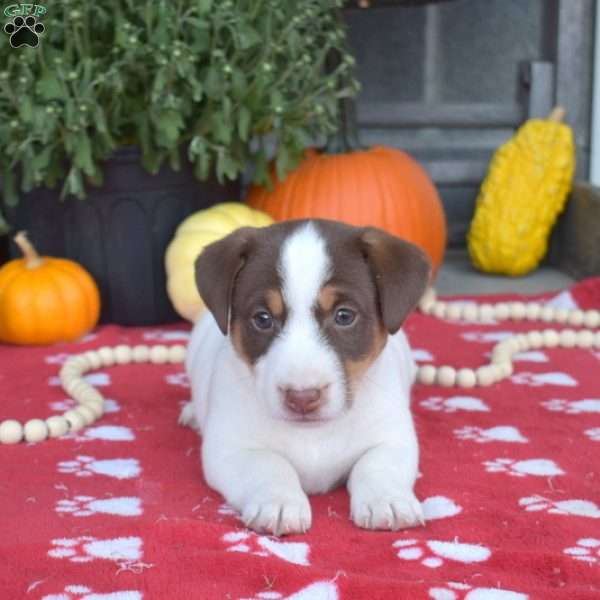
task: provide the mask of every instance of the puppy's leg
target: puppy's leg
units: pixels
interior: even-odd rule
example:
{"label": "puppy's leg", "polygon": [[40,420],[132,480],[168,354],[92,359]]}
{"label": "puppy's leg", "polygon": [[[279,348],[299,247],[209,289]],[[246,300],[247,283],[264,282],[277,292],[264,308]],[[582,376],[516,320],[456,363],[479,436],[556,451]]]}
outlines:
{"label": "puppy's leg", "polygon": [[276,535],[303,533],[309,529],[311,524],[311,510],[309,500],[303,491],[297,474],[293,467],[282,456],[267,450],[250,449],[219,457],[204,453],[204,469],[207,482],[224,496],[228,503],[238,510],[244,523],[253,530]]}
{"label": "puppy's leg", "polygon": [[413,487],[417,471],[417,453],[416,448],[400,448],[384,445],[375,446],[362,455],[352,469],[347,484],[351,499],[351,518],[357,526],[369,529],[395,530],[425,524],[421,507],[413,492]]}

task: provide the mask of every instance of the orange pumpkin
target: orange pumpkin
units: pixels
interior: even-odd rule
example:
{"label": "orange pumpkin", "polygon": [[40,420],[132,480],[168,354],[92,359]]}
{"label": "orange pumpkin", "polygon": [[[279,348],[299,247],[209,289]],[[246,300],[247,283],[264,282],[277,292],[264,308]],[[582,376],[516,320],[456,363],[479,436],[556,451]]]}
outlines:
{"label": "orange pumpkin", "polygon": [[91,276],[77,263],[68,259],[40,257],[22,231],[14,239],[25,257],[10,261],[0,269],[0,342],[27,345],[46,344],[77,339],[94,327],[98,320],[100,311],[100,298],[97,286]]}
{"label": "orange pumpkin", "polygon": [[376,226],[419,246],[429,255],[435,273],[442,262],[446,241],[446,223],[443,208],[435,186],[423,168],[405,152],[384,146],[376,146],[366,150],[335,154],[320,154],[313,150],[308,152],[301,164],[271,191],[259,186],[252,186],[246,201],[251,207],[265,212],[278,221],[302,218],[320,218],[337,220],[359,226]]}

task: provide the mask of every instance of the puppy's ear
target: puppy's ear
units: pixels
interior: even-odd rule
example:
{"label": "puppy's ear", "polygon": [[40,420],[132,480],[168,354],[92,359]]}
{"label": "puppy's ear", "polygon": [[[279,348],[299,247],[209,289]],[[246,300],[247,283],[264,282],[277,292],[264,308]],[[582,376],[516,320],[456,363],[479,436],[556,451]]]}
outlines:
{"label": "puppy's ear", "polygon": [[389,334],[396,333],[410,312],[418,303],[428,285],[431,269],[430,261],[423,251],[413,244],[373,227],[368,227],[363,229],[360,235],[360,243],[363,254],[370,267],[377,290],[382,321]]}
{"label": "puppy's ear", "polygon": [[229,327],[229,317],[234,286],[237,275],[243,267],[255,242],[256,229],[251,227],[243,227],[236,230],[224,238],[206,246],[195,262],[195,280],[200,295],[206,306],[210,310],[223,334],[227,335]]}

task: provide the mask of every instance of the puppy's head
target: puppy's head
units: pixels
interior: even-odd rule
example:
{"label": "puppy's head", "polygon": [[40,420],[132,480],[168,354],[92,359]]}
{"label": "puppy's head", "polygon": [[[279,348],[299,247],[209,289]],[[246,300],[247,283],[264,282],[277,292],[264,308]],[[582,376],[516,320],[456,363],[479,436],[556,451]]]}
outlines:
{"label": "puppy's head", "polygon": [[261,229],[241,228],[225,238],[206,247],[196,262],[196,279],[200,294],[224,334],[229,334],[234,348],[251,369],[257,388],[257,396],[272,417],[301,422],[330,420],[343,413],[352,403],[352,392],[385,345],[388,334],[396,333],[423,293],[428,281],[430,269],[428,258],[415,246],[375,228],[356,228],[333,221],[313,220],[283,222]]}

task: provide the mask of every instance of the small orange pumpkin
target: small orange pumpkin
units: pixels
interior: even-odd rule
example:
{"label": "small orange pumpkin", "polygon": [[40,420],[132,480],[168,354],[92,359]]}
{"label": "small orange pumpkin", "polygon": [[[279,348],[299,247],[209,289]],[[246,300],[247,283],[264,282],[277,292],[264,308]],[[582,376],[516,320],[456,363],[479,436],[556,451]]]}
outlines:
{"label": "small orange pumpkin", "polygon": [[305,218],[320,218],[337,220],[358,226],[376,226],[419,246],[430,256],[435,274],[442,261],[446,242],[446,222],[441,202],[436,189],[428,175],[418,162],[406,153],[390,147],[375,146],[367,150],[346,152],[339,154],[320,154],[313,150],[307,152],[303,162],[281,182],[277,182],[272,192],[260,186],[252,186],[246,200],[251,207],[265,212],[277,221]]}
{"label": "small orange pumpkin", "polygon": [[77,339],[94,327],[98,320],[100,312],[100,298],[98,288],[89,273],[74,261],[58,258],[40,257],[23,232],[19,232],[14,239],[25,257],[10,261],[0,269],[0,342],[27,345],[41,345]]}

